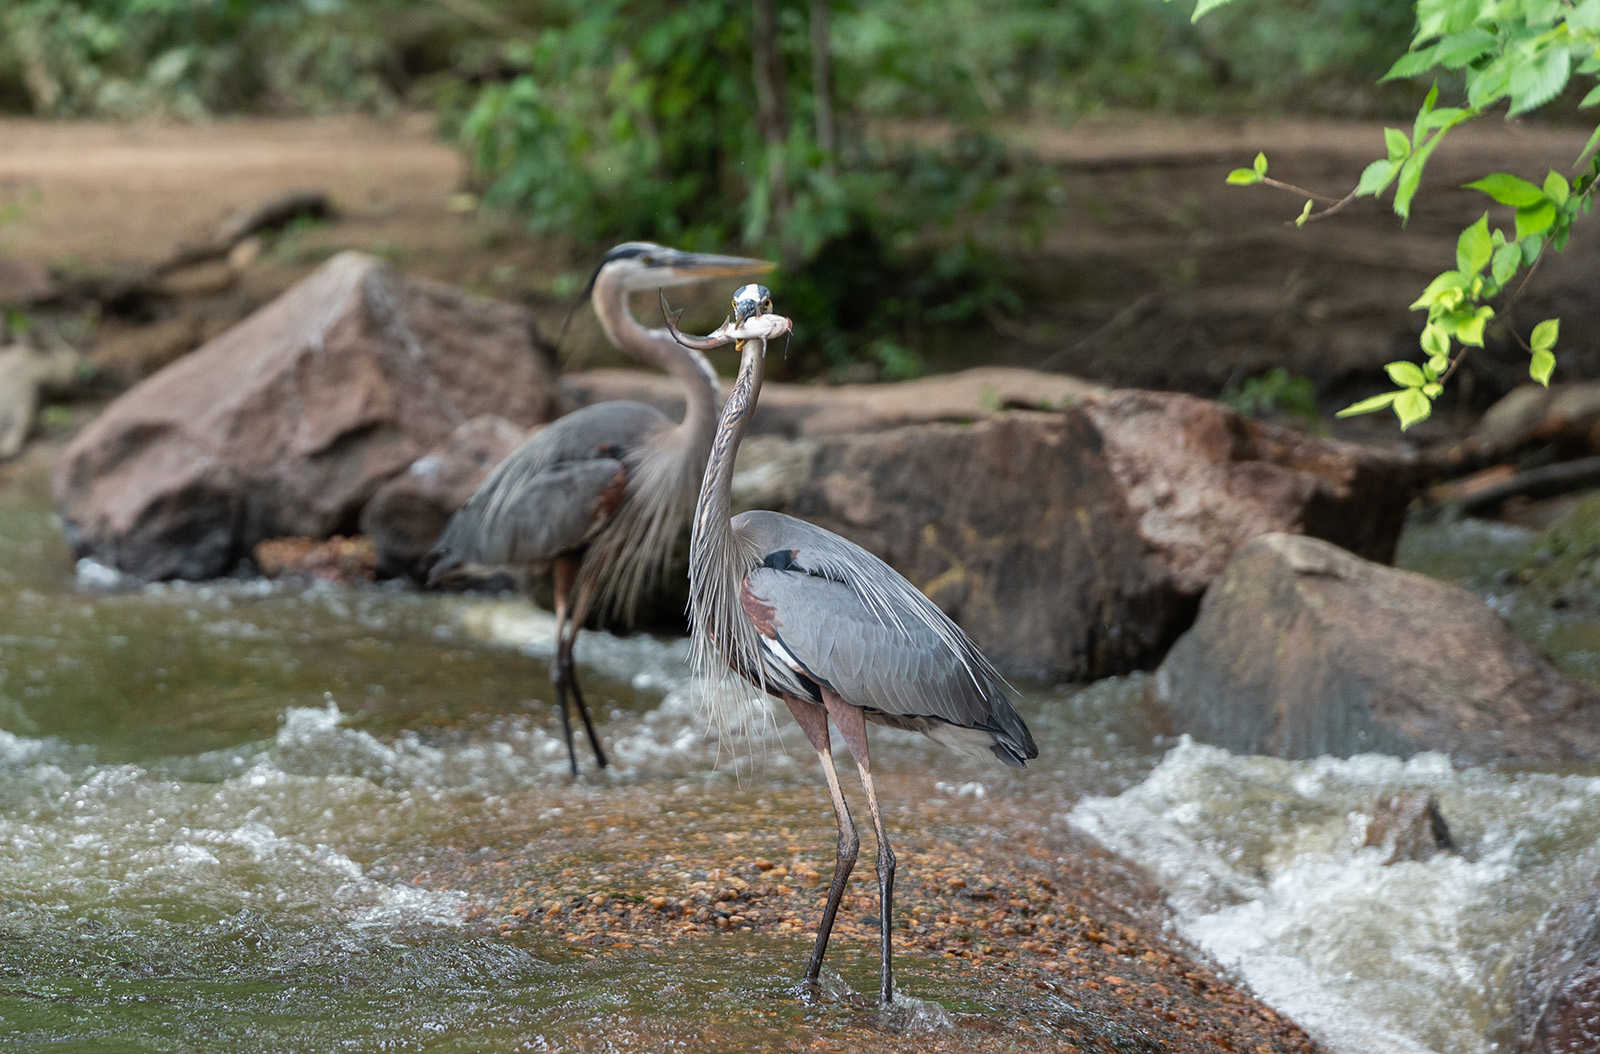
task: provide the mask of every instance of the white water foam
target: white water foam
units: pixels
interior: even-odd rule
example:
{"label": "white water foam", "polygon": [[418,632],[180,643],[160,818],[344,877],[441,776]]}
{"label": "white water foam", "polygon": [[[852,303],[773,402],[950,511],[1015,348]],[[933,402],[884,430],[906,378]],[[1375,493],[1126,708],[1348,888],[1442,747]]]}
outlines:
{"label": "white water foam", "polygon": [[[1085,799],[1064,819],[1153,871],[1176,913],[1178,931],[1240,977],[1266,1002],[1284,1011],[1340,1054],[1489,1054],[1495,1025],[1509,1009],[1510,994],[1496,982],[1550,906],[1584,888],[1600,860],[1600,779],[1454,769],[1442,755],[1422,755],[1408,761],[1376,756],[1296,762],[1233,754],[1183,739],[1143,783],[1115,797]],[[1463,853],[1384,866],[1380,850],[1359,847],[1374,804],[1404,787],[1435,793]]]}
{"label": "white water foam", "polygon": [[367,781],[309,780],[284,771],[265,756],[257,756],[237,774],[218,783],[165,779],[138,765],[95,765],[80,750],[54,742],[0,734],[0,897],[61,915],[100,919],[225,917],[241,911],[271,911],[342,920],[352,925],[455,924],[463,918],[464,896],[398,886],[368,878],[361,866],[329,841],[356,814],[373,826],[399,823],[408,803],[382,794]]}

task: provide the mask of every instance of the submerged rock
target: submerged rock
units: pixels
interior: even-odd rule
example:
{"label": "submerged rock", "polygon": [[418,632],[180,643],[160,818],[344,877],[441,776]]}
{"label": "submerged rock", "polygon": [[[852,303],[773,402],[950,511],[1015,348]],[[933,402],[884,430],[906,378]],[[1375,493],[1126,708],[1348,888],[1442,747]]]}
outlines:
{"label": "submerged rock", "polygon": [[264,538],[325,535],[355,530],[358,512],[381,486],[474,415],[494,412],[526,428],[551,418],[559,400],[549,369],[532,344],[527,310],[473,297],[439,283],[396,275],[369,256],[344,252],[237,326],[126,392],[69,446],[58,463],[54,487],[71,544],[78,553],[147,579],[202,578],[223,573]]}
{"label": "submerged rock", "polygon": [[1423,790],[1407,790],[1396,793],[1376,807],[1372,821],[1367,826],[1363,846],[1384,849],[1386,865],[1407,861],[1425,861],[1440,852],[1455,852],[1457,848],[1435,796]]}
{"label": "submerged rock", "polygon": [[380,567],[387,574],[421,578],[420,560],[432,547],[452,514],[463,504],[492,469],[528,437],[528,431],[497,415],[487,414],[473,418],[459,427],[443,442],[379,488],[360,514],[361,530],[375,541]]}
{"label": "submerged rock", "polygon": [[1235,751],[1295,758],[1377,752],[1407,756],[1422,750],[1442,750],[1463,761],[1562,761],[1600,756],[1600,690],[1565,678],[1540,652],[1516,637],[1502,619],[1473,594],[1450,584],[1372,563],[1323,541],[1273,533],[1244,545],[1206,595],[1194,627],[1176,643],[1157,673],[1155,694],[1179,730]]}

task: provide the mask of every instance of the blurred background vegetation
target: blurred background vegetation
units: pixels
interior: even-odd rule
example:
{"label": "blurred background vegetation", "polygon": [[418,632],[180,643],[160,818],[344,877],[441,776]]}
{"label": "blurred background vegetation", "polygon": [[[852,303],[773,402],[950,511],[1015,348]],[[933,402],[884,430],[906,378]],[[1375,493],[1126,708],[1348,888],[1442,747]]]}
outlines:
{"label": "blurred background vegetation", "polygon": [[[638,0],[9,0],[0,6],[0,110],[44,116],[205,119],[228,115],[433,109],[441,131],[465,152],[484,202],[523,217],[529,228],[592,250],[631,237],[743,251],[782,259],[779,300],[808,332],[803,368],[843,370],[855,362],[889,378],[918,372],[919,332],[930,326],[968,326],[1016,311],[1027,284],[1022,258],[1060,194],[1055,174],[1005,134],[1008,127],[1132,108],[1172,112],[1406,115],[1416,103],[1412,86],[1375,83],[1409,41],[1412,7],[1392,0],[1287,0],[1231,6],[1192,26],[1189,4],[1139,0]],[[771,32],[752,33],[752,7],[770,14]],[[752,45],[766,44],[762,77],[753,75]]]}

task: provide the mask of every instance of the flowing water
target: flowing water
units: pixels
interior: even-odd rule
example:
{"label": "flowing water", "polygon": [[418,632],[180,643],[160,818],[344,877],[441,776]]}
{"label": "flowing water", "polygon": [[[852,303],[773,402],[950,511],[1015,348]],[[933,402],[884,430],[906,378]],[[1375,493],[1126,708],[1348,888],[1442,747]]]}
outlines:
{"label": "flowing water", "polygon": [[[421,595],[401,589],[278,588],[259,583],[134,588],[91,566],[74,568],[46,508],[0,507],[0,1034],[13,1049],[202,1050],[725,1050],[788,1049],[919,1050],[954,1027],[942,1009],[1016,1019],[1060,1010],[1042,996],[1000,992],[914,952],[900,957],[898,983],[924,1003],[892,1029],[875,1028],[848,999],[807,1009],[789,995],[808,938],[741,934],[585,956],[531,928],[506,933],[479,922],[470,897],[395,880],[396,864],[480,846],[482,833],[517,817],[555,824],[600,796],[638,789],[682,803],[684,818],[720,809],[822,807],[814,758],[785,719],[754,708],[719,740],[684,677],[682,641],[587,634],[580,644],[581,671],[616,765],[573,786],[548,702],[549,617],[515,602]],[[1039,737],[1042,762],[1020,774],[947,753],[912,735],[878,736],[873,756],[885,787],[919,789],[973,844],[1042,843],[1084,830],[1149,868],[1170,898],[1178,930],[1339,1052],[1489,1052],[1504,1038],[1507,962],[1545,911],[1600,868],[1600,780],[1595,773],[1455,771],[1439,757],[1285,763],[1150,737],[1139,719],[1140,677],[1088,688],[1026,686],[1020,705]],[[1417,786],[1437,793],[1464,853],[1386,868],[1356,844],[1365,814],[1392,789]],[[1412,562],[1465,579],[1482,566],[1447,567],[1462,538],[1446,534],[1413,546]],[[871,991],[875,957],[845,948],[832,957],[855,990]],[[1581,632],[1566,657],[1580,671],[1592,660]],[[1515,549],[1517,535],[1474,540]]]}

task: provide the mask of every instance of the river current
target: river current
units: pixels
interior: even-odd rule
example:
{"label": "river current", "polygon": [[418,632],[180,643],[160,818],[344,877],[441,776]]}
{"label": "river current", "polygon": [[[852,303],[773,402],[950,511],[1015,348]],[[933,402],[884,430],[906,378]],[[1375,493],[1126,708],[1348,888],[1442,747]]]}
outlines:
{"label": "river current", "polygon": [[[678,639],[585,634],[578,657],[616,767],[573,788],[549,700],[550,617],[518,601],[422,595],[399,588],[282,588],[261,582],[133,587],[91,565],[74,566],[45,507],[0,508],[0,1036],[17,1049],[215,1050],[474,1049],[747,1050],[809,1025],[771,995],[792,981],[794,944],[711,939],[629,955],[578,959],[560,946],[475,925],[468,896],[394,881],[388,862],[472,842],[475,829],[500,817],[561,810],[610,786],[643,786],[698,802],[737,802],[752,785],[817,786],[814,758],[786,718],[758,705],[718,729],[701,708]],[[1087,687],[1021,685],[1021,709],[1038,735],[1042,761],[1020,774],[949,754],[912,735],[881,735],[873,752],[887,779],[922,775],[928,788],[995,834],[1084,831],[1149,869],[1172,907],[1176,932],[1340,1054],[1489,1054],[1505,1044],[1514,959],[1544,915],[1600,871],[1600,773],[1455,770],[1441,756],[1281,762],[1148,735],[1138,714],[1146,680],[1135,675]],[[1375,802],[1412,786],[1436,793],[1463,853],[1386,867],[1359,839]],[[1471,527],[1426,529],[1409,540],[1407,561],[1488,589],[1481,567],[1526,539]],[[951,1006],[985,998],[911,956],[901,978],[908,992]],[[1590,635],[1565,625],[1533,629],[1561,645],[1569,668],[1591,673]],[[1455,566],[1465,539],[1485,555],[1481,565]]]}

